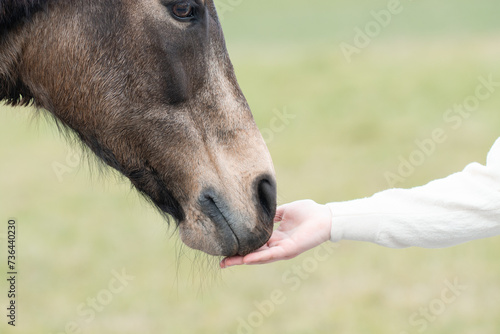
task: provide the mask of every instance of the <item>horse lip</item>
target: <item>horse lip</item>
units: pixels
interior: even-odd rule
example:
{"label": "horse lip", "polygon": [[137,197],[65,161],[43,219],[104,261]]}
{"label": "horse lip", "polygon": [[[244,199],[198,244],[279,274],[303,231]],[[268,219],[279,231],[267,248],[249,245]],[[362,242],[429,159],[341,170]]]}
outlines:
{"label": "horse lip", "polygon": [[214,223],[221,235],[223,244],[222,255],[227,256],[232,256],[238,254],[241,244],[237,234],[232,227],[230,222],[231,212],[224,200],[217,196],[217,192],[212,189],[208,189],[203,192],[199,199],[199,203],[204,214]]}

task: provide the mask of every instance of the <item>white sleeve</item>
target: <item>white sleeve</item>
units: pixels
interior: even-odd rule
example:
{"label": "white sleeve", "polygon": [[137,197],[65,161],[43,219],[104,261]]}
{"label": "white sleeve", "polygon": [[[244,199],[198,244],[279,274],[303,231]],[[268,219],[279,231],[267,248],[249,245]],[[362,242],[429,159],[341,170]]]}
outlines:
{"label": "white sleeve", "polygon": [[383,191],[369,198],[329,204],[333,217],[332,222],[331,241],[349,240],[366,241],[393,248],[417,247],[430,248],[443,248],[478,239],[500,235],[500,137],[489,152],[486,166],[475,163],[468,165],[464,171],[452,175],[446,178],[434,181],[424,186],[411,189],[394,189]]}

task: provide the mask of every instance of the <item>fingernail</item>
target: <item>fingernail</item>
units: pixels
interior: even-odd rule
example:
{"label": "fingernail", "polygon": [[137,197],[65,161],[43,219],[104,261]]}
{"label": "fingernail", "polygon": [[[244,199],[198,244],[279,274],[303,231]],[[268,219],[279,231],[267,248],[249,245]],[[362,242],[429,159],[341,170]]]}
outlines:
{"label": "fingernail", "polygon": [[221,269],[225,269],[231,267],[231,265],[228,265],[224,262],[226,261],[222,261],[220,264]]}

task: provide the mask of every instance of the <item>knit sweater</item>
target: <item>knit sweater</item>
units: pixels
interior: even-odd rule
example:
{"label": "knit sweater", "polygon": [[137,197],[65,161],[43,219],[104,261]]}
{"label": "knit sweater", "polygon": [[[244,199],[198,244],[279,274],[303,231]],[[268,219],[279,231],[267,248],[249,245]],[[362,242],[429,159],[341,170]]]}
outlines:
{"label": "knit sweater", "polygon": [[500,235],[500,137],[495,143],[488,155],[486,165],[475,163],[468,165],[463,171],[420,187],[409,189],[392,189],[380,192],[369,198],[328,204],[333,216],[331,234],[331,241],[349,240],[366,241],[393,248],[417,247],[430,248],[442,248],[457,245],[468,241]]}

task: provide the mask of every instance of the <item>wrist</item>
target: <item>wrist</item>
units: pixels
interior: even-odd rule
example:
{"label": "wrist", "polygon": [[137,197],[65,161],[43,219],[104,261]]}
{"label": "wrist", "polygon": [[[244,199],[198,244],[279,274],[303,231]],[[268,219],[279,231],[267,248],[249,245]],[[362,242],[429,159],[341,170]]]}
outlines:
{"label": "wrist", "polygon": [[323,234],[323,240],[324,242],[329,241],[331,240],[333,213],[329,205],[323,204],[322,206],[321,204],[322,218],[322,224],[321,228],[324,233]]}

